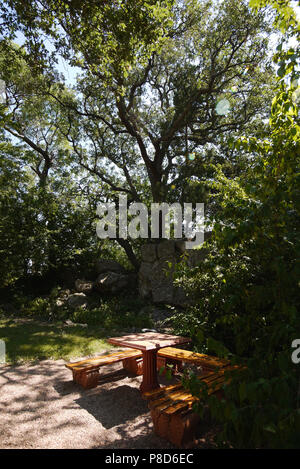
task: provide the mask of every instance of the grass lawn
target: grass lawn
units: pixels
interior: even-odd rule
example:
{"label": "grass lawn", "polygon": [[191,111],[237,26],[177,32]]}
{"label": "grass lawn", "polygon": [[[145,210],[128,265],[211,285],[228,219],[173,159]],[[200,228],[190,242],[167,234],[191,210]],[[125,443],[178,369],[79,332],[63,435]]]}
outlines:
{"label": "grass lawn", "polygon": [[67,326],[62,323],[49,323],[19,318],[15,319],[0,316],[0,339],[4,340],[6,351],[6,363],[13,363],[46,359],[62,359],[79,358],[83,356],[95,354],[113,348],[105,339],[111,335],[98,326],[91,326],[84,328],[77,326]]}

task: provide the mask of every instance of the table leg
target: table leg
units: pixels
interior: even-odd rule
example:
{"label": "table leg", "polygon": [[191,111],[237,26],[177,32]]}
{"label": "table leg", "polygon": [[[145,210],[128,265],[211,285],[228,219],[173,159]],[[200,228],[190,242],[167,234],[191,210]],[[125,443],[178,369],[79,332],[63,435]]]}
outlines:
{"label": "table leg", "polygon": [[140,389],[141,393],[150,391],[159,387],[157,376],[157,366],[156,362],[157,350],[150,350],[148,351],[143,351],[143,380]]}

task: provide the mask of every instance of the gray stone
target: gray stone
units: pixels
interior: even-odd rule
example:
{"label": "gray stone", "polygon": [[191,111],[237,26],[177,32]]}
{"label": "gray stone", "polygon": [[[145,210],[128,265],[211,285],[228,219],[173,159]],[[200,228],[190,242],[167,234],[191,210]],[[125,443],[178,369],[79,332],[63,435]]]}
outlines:
{"label": "gray stone", "polygon": [[158,304],[162,303],[167,304],[172,304],[173,296],[173,286],[172,284],[168,285],[164,284],[162,285],[157,285],[152,288],[152,299],[154,303]]}
{"label": "gray stone", "polygon": [[59,293],[59,298],[63,298],[67,299],[68,297],[71,293],[72,292],[68,289],[63,289],[65,290],[61,290]]}
{"label": "gray stone", "polygon": [[80,327],[87,328],[88,326],[87,324],[75,323],[68,319],[65,321],[65,325],[69,327],[77,327],[75,326]]}
{"label": "gray stone", "polygon": [[153,262],[157,259],[156,244],[146,244],[141,247],[141,257],[143,262]]}
{"label": "gray stone", "polygon": [[152,299],[154,303],[172,303],[173,291],[173,274],[175,262],[175,258],[168,260],[162,260],[156,261],[153,265],[153,274],[150,280],[151,284],[152,292]]}
{"label": "gray stone", "polygon": [[156,306],[151,313],[151,318],[154,323],[160,323],[166,320],[170,315],[170,310],[162,309],[158,309]]}
{"label": "gray stone", "polygon": [[183,254],[186,250],[186,242],[183,240],[179,240],[175,241],[175,247],[177,251],[179,251],[180,254]]}
{"label": "gray stone", "polygon": [[151,292],[152,288],[151,283],[151,279],[153,271],[153,264],[145,262],[142,262],[140,268],[138,276],[139,288],[139,293],[141,297],[145,299],[146,298],[151,297]]}
{"label": "gray stone", "polygon": [[114,272],[107,272],[105,273],[101,273],[97,278],[94,284],[95,289],[102,293],[110,293],[114,294],[128,287],[130,280],[129,276],[122,274]]}
{"label": "gray stone", "polygon": [[157,246],[157,254],[159,259],[169,259],[169,258],[174,256],[175,254],[175,241],[173,240],[167,240],[160,242]]}
{"label": "gray stone", "polygon": [[151,284],[153,285],[162,284],[160,283],[168,284],[172,284],[173,280],[173,274],[176,263],[176,259],[175,258],[171,258],[166,260],[162,259],[155,262],[154,262],[152,270],[153,270],[153,273],[151,279]]}
{"label": "gray stone", "polygon": [[173,295],[172,304],[178,306],[185,306],[189,304],[189,300],[187,297],[185,292],[183,288],[181,287],[176,286],[175,288],[174,286]]}
{"label": "gray stone", "polygon": [[93,282],[79,279],[78,278],[75,282],[75,287],[77,291],[77,292],[81,292],[87,294],[91,292],[93,288]]}
{"label": "gray stone", "polygon": [[[175,239],[173,240],[163,240],[157,244],[149,244],[144,246],[142,252],[142,260],[138,276],[139,280],[139,293],[141,297],[151,299],[156,304],[167,304],[177,306],[186,306],[192,302],[185,294],[184,289],[173,284],[173,274],[177,263],[185,258],[189,267],[194,267],[204,260],[208,252],[207,248],[193,249],[186,249],[186,240]],[[205,234],[205,240],[211,236],[210,231]]]}
{"label": "gray stone", "polygon": [[85,294],[83,293],[75,293],[71,295],[70,295],[67,301],[69,307],[76,307],[85,305],[86,307],[87,302],[87,298]]}

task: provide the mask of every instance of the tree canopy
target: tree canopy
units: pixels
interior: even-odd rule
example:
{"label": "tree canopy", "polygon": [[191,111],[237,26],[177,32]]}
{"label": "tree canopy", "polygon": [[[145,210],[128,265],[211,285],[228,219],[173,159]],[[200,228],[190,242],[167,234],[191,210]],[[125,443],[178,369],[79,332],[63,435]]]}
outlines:
{"label": "tree canopy", "polygon": [[[3,116],[4,131],[19,139],[31,150],[31,166],[42,184],[48,171],[59,172],[66,166],[81,168],[82,174],[102,187],[98,202],[114,199],[118,193],[126,193],[130,201],[156,202],[194,199],[200,196],[209,208],[212,201],[206,183],[213,173],[212,165],[218,162],[228,166],[228,174],[240,170],[244,163],[227,145],[227,138],[241,132],[264,131],[274,82],[274,71],[268,57],[268,38],[271,32],[270,23],[264,11],[254,14],[243,0],[223,2],[195,1],[164,3],[156,8],[156,2],[145,3],[115,2],[109,4],[89,2],[84,4],[77,2],[33,2],[23,3],[16,1],[7,2],[8,8],[2,11],[2,34],[7,33],[2,45],[2,77],[7,82],[8,100]],[[62,78],[53,68],[60,55],[82,71],[72,90],[65,85]],[[40,135],[35,132],[36,118],[43,107],[46,112]],[[119,239],[134,265],[139,264],[129,242]],[[15,47],[11,41],[19,29],[27,39],[21,47]],[[45,38],[55,46],[52,52],[46,51]],[[90,28],[91,21],[97,22],[97,28]],[[194,181],[200,183],[196,190]]]}

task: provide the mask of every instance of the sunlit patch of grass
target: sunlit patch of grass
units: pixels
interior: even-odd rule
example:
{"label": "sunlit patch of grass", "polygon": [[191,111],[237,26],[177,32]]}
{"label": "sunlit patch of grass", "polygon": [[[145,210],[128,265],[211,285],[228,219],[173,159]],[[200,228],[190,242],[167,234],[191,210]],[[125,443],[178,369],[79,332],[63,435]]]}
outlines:
{"label": "sunlit patch of grass", "polygon": [[36,321],[24,322],[16,322],[10,318],[0,317],[0,339],[4,340],[6,349],[6,363],[12,363],[45,359],[65,359],[76,358],[88,355],[93,355],[112,348],[112,346],[105,340],[108,335],[100,327],[92,326],[85,328],[76,326],[66,327],[59,323],[49,324],[42,324]]}

